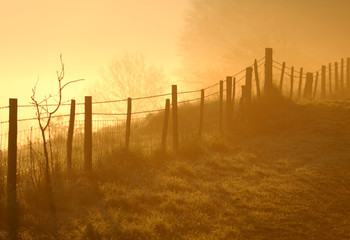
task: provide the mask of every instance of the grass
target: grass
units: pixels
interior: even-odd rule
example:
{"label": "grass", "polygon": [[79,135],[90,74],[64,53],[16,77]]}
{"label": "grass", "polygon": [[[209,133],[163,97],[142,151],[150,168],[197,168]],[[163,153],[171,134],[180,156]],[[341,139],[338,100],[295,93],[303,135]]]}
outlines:
{"label": "grass", "polygon": [[[100,162],[91,179],[78,173],[69,181],[62,177],[55,180],[54,197],[57,212],[55,228],[59,239],[277,239],[350,239],[350,101],[309,102],[297,104],[277,96],[274,100],[264,99],[254,102],[236,122],[233,134],[227,136],[205,135],[202,141],[189,140],[177,154],[154,151],[150,154],[144,154],[143,150],[136,148],[129,153],[117,148],[101,152]],[[51,219],[43,190],[30,188],[29,184],[19,192],[20,216],[20,238],[25,239],[53,239]],[[5,219],[0,217],[0,239],[5,238]]]}

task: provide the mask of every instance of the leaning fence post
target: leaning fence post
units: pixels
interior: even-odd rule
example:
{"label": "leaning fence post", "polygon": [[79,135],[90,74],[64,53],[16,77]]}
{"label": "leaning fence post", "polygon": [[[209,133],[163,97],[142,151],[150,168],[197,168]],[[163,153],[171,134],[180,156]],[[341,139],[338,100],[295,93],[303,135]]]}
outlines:
{"label": "leaning fence post", "polygon": [[257,61],[255,58],[254,65],[255,80],[256,84],[257,96],[259,99],[260,95],[260,88],[259,77],[258,66]]}
{"label": "leaning fence post", "polygon": [[290,98],[294,97],[293,96],[293,92],[294,78],[294,67],[291,67],[291,71],[290,80],[291,81],[290,88]]}
{"label": "leaning fence post", "polygon": [[317,71],[315,81],[313,94],[313,98],[316,98],[317,86],[318,85],[319,71]]}
{"label": "leaning fence post", "polygon": [[227,130],[231,125],[231,109],[232,111],[231,105],[231,101],[232,83],[232,78],[231,76],[227,76],[226,79],[226,122]]}
{"label": "leaning fence post", "polygon": [[252,84],[252,77],[253,69],[252,67],[248,67],[247,69],[246,67],[246,74],[245,91],[245,100],[248,105],[251,103]]}
{"label": "leaning fence post", "polygon": [[84,135],[84,167],[85,171],[90,172],[91,172],[92,168],[92,97],[90,96],[86,96],[85,99],[85,116]]}
{"label": "leaning fence post", "polygon": [[326,67],[324,64],[322,67],[321,82],[321,98],[323,98],[323,100],[326,96]]}
{"label": "leaning fence post", "polygon": [[17,99],[10,99],[9,102],[10,106],[9,111],[9,124],[8,147],[8,162],[7,185],[7,211],[8,233],[8,239],[17,239],[18,216],[17,215],[17,187],[16,189],[17,181],[16,177],[17,169],[17,132],[18,128],[17,123]]}
{"label": "leaning fence post", "polygon": [[284,62],[283,61],[281,73],[280,84],[280,91],[282,94],[283,83],[284,77],[285,67],[286,63]]}
{"label": "leaning fence post", "polygon": [[312,97],[312,93],[313,77],[313,73],[308,72],[306,75],[306,78],[304,90],[303,98],[310,99]]}
{"label": "leaning fence post", "polygon": [[203,126],[203,122],[204,108],[204,89],[201,90],[201,94],[200,107],[199,126],[198,135],[200,139],[202,135]]}
{"label": "leaning fence post", "polygon": [[301,98],[302,86],[303,72],[303,67],[302,69],[301,67],[300,71],[299,75],[300,74],[299,79],[298,94],[298,98],[300,99]]}
{"label": "leaning fence post", "polygon": [[163,130],[162,137],[161,148],[163,152],[166,152],[166,143],[168,128],[169,117],[170,105],[170,99],[166,99],[165,110],[164,117]]}
{"label": "leaning fence post", "polygon": [[220,84],[220,92],[219,107],[219,125],[220,131],[222,131],[223,115],[223,82],[221,79]]}
{"label": "leaning fence post", "polygon": [[264,90],[266,95],[269,95],[272,91],[273,85],[272,87],[273,71],[273,52],[272,48],[266,48],[265,51],[265,81]]}
{"label": "leaning fence post", "polygon": [[177,85],[172,85],[172,113],[173,137],[173,148],[176,152],[178,149],[178,108],[177,89]]}
{"label": "leaning fence post", "polygon": [[125,143],[125,147],[126,151],[129,151],[130,136],[131,130],[131,120],[132,104],[132,100],[133,99],[129,98],[127,100],[127,111],[126,128]]}
{"label": "leaning fence post", "polygon": [[75,100],[71,100],[70,116],[69,123],[68,133],[67,144],[67,171],[70,172],[72,167],[72,146],[74,130],[75,114]]}

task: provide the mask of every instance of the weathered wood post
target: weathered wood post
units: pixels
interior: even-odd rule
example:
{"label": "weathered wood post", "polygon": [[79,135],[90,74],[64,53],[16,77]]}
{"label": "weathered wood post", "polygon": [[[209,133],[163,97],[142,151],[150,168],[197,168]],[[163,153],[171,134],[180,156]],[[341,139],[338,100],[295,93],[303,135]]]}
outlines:
{"label": "weathered wood post", "polygon": [[133,99],[129,98],[127,100],[127,111],[126,128],[125,145],[126,151],[129,151],[130,145],[130,141],[131,127],[131,123],[132,105],[132,100]]}
{"label": "weathered wood post", "polygon": [[302,86],[303,72],[303,68],[301,68],[300,70],[299,81],[298,92],[298,96],[299,100],[301,98]]}
{"label": "weathered wood post", "polygon": [[231,109],[232,111],[231,101],[232,83],[232,78],[231,76],[227,76],[226,79],[226,126],[228,130],[231,126],[231,114],[232,116]]}
{"label": "weathered wood post", "polygon": [[326,96],[326,66],[324,65],[322,66],[321,83],[321,97],[323,100]]}
{"label": "weathered wood post", "polygon": [[233,118],[235,111],[235,106],[236,90],[236,78],[233,78],[232,94],[232,101],[231,103],[232,107],[232,111],[231,115],[232,113],[232,118]]}
{"label": "weathered wood post", "polygon": [[172,85],[172,116],[173,134],[173,147],[174,151],[177,151],[178,149],[178,112],[177,93],[177,85]]}
{"label": "weathered wood post", "polygon": [[338,64],[339,63],[335,62],[335,70],[334,68],[335,72],[335,93],[338,94],[339,94],[339,79],[338,68]]}
{"label": "weathered wood post", "polygon": [[344,77],[344,60],[342,57],[341,61],[341,65],[340,78],[340,86],[341,90],[340,91],[342,95],[345,91],[343,90],[345,90]]}
{"label": "weathered wood post", "polygon": [[332,66],[330,62],[329,64],[329,94],[331,97],[332,93]]}
{"label": "weathered wood post", "polygon": [[280,91],[282,94],[283,87],[283,83],[284,77],[285,67],[286,63],[284,62],[283,61],[281,72],[280,85],[279,89],[280,87]]}
{"label": "weathered wood post", "polygon": [[220,84],[220,91],[219,108],[219,128],[221,132],[223,129],[223,102],[223,85],[224,83],[221,79]]}
{"label": "weathered wood post", "polygon": [[166,143],[168,128],[169,117],[170,107],[170,99],[166,99],[165,108],[164,118],[163,129],[162,135],[161,148],[163,152],[166,152]]}
{"label": "weathered wood post", "polygon": [[315,84],[314,85],[313,96],[314,100],[316,98],[317,88],[319,75],[319,71],[316,72]]}
{"label": "weathered wood post", "polygon": [[347,91],[349,94],[350,90],[350,58],[347,58],[347,69],[346,73],[347,71],[346,75]]}
{"label": "weathered wood post", "polygon": [[313,73],[308,72],[306,75],[306,78],[305,85],[303,98],[310,99],[311,99],[312,95],[313,76]]}
{"label": "weathered wood post", "polygon": [[273,49],[271,48],[266,48],[265,51],[265,82],[264,87],[265,95],[271,95],[273,87],[272,81],[273,79]]}
{"label": "weathered wood post", "polygon": [[17,132],[18,128],[17,123],[17,99],[10,99],[9,102],[10,106],[9,107],[9,124],[8,147],[8,161],[7,184],[7,212],[8,234],[8,239],[17,239],[18,230],[17,201],[17,180],[16,176],[17,172]]}
{"label": "weathered wood post", "polygon": [[72,147],[74,130],[75,114],[75,100],[71,100],[70,116],[69,123],[68,133],[67,144],[67,169],[68,173],[70,173],[72,166]]}
{"label": "weathered wood post", "polygon": [[198,135],[200,139],[202,135],[203,126],[203,122],[204,108],[204,89],[202,89],[201,92],[200,109],[199,122],[199,124]]}
{"label": "weathered wood post", "polygon": [[85,99],[85,110],[84,135],[84,168],[86,172],[91,172],[92,170],[92,97],[90,96],[86,96]]}
{"label": "weathered wood post", "polygon": [[255,78],[256,86],[257,96],[259,99],[260,95],[260,82],[259,77],[258,66],[256,58],[254,62],[254,68]]}
{"label": "weathered wood post", "polygon": [[253,69],[252,67],[248,67],[247,69],[246,67],[246,74],[245,91],[245,100],[246,104],[250,104],[252,99],[251,95],[252,91],[252,77]]}
{"label": "weathered wood post", "polygon": [[291,81],[290,86],[290,98],[294,97],[293,96],[293,92],[294,80],[294,67],[291,67],[291,71],[290,80]]}

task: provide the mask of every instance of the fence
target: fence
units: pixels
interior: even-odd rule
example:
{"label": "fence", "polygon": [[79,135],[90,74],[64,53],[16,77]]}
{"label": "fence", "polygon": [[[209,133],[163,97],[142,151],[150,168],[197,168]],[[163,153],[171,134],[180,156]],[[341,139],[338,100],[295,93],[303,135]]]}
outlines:
{"label": "fence", "polygon": [[[342,59],[340,63],[331,63],[314,72],[305,73],[303,67],[298,71],[292,66],[273,60],[273,50],[268,48],[263,58],[256,59],[252,65],[234,75],[205,88],[191,91],[178,91],[177,85],[173,85],[170,93],[118,100],[102,101],[96,101],[90,96],[85,97],[85,102],[77,103],[73,100],[69,103],[62,103],[60,113],[53,117],[53,121],[48,130],[48,143],[50,151],[50,165],[52,174],[56,173],[55,168],[62,169],[83,169],[87,171],[92,171],[94,167],[104,165],[99,156],[110,154],[118,148],[128,151],[136,148],[141,149],[149,153],[158,149],[165,151],[171,149],[175,152],[194,138],[201,138],[205,134],[213,134],[222,132],[232,127],[232,120],[237,107],[250,104],[253,98],[258,98],[263,94],[267,95],[271,93],[275,85],[284,96],[295,100],[308,99],[324,99],[329,97],[344,96],[350,93],[350,58]],[[5,184],[7,183],[8,210],[15,213],[16,188],[22,184],[38,185],[44,164],[42,150],[41,130],[32,126],[39,120],[35,118],[17,117],[34,105],[18,105],[17,99],[10,99],[9,106],[0,107],[0,111],[9,110],[9,120],[0,122],[0,194],[5,194]],[[264,76],[263,89],[261,85]]]}

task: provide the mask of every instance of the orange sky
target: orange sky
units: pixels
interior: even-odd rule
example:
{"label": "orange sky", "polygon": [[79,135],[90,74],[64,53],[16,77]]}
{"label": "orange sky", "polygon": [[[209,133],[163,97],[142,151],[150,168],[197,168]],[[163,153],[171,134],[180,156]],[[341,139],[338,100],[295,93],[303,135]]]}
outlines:
{"label": "orange sky", "polygon": [[179,38],[183,27],[183,13],[187,6],[188,0],[167,1],[161,0],[98,0],[33,0],[29,1],[11,0],[0,0],[0,29],[1,33],[0,46],[0,77],[2,85],[0,89],[0,105],[8,105],[8,97],[18,97],[20,105],[28,102],[32,87],[38,76],[40,77],[39,88],[44,88],[56,83],[55,71],[59,69],[59,54],[62,53],[66,68],[66,80],[85,78],[86,82],[70,88],[67,94],[73,94],[101,77],[101,69],[108,66],[114,58],[126,52],[135,52],[144,54],[148,61],[171,71],[178,65],[179,59],[177,54]]}

